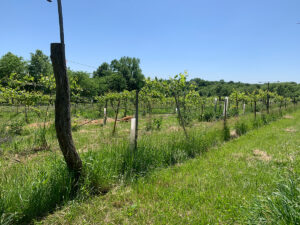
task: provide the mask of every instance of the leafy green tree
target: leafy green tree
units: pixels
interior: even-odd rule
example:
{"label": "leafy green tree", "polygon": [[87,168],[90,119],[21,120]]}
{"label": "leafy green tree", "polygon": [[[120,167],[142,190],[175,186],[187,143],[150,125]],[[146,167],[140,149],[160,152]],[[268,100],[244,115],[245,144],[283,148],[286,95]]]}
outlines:
{"label": "leafy green tree", "polygon": [[69,69],[68,72],[70,79],[76,79],[77,84],[82,88],[81,96],[89,99],[93,99],[94,97],[98,95],[98,87],[97,82],[94,82],[98,79],[96,78],[90,78],[90,77],[89,73],[82,71],[73,71]]}
{"label": "leafy green tree", "polygon": [[2,84],[5,84],[7,79],[8,79],[11,74],[14,73],[20,78],[24,75],[26,74],[26,63],[23,59],[22,57],[19,57],[15,55],[10,52],[9,52],[0,58],[0,79]]}
{"label": "leafy green tree", "polygon": [[96,71],[94,71],[93,75],[94,79],[96,77],[103,77],[111,75],[112,70],[111,69],[110,65],[107,63],[105,62],[101,64]]}
{"label": "leafy green tree", "polygon": [[125,78],[120,74],[118,73],[113,73],[113,74],[107,77],[107,81],[108,87],[109,90],[115,92],[122,92],[127,87]]}
{"label": "leafy green tree", "polygon": [[115,59],[112,63],[112,66],[113,70],[118,72],[119,73],[125,78],[127,86],[127,90],[131,91],[134,90],[141,90],[141,89],[145,84],[145,80],[144,76],[140,67],[140,60],[137,58],[126,57],[122,57],[118,62]]}
{"label": "leafy green tree", "polygon": [[34,77],[35,82],[38,82],[42,76],[50,76],[53,72],[52,65],[51,65],[49,57],[44,54],[43,53],[41,50],[36,50],[36,52],[35,53],[31,53],[31,58],[28,67],[28,71],[31,76]]}

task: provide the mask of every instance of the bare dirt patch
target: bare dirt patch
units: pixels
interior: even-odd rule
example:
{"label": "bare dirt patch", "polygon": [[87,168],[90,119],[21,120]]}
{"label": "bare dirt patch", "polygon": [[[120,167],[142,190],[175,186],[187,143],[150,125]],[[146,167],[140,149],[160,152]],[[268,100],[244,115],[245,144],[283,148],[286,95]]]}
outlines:
{"label": "bare dirt patch", "polygon": [[[103,124],[103,119],[91,120],[86,119],[81,121],[80,120],[79,125],[83,126],[84,125],[91,124],[95,125],[99,125]],[[107,122],[109,123],[114,122],[114,119],[110,118],[107,118]]]}
{"label": "bare dirt patch", "polygon": [[286,115],[284,116],[283,117],[283,118],[288,119],[293,119],[294,117],[290,115]]}
{"label": "bare dirt patch", "polygon": [[177,131],[179,131],[180,128],[175,126],[172,126],[167,129],[172,132]]}
{"label": "bare dirt patch", "polygon": [[90,130],[83,129],[79,130],[79,133],[97,133],[97,130]]}
{"label": "bare dirt patch", "polygon": [[297,132],[297,130],[293,128],[286,128],[285,131],[288,132],[293,133]]}
{"label": "bare dirt patch", "polygon": [[[44,125],[43,121],[42,123],[33,123],[26,126],[29,128],[39,128],[44,126]],[[45,125],[47,127],[53,122],[46,122]]]}
{"label": "bare dirt patch", "polygon": [[268,162],[272,159],[272,156],[268,155],[266,152],[256,149],[257,150],[253,150],[253,154],[255,158],[256,159],[257,159],[261,161]]}

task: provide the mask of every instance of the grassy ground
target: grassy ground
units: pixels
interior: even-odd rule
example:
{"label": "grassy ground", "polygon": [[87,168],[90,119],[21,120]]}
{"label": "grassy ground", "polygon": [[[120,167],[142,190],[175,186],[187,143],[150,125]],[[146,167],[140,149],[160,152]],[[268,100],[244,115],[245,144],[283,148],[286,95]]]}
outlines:
{"label": "grassy ground", "polygon": [[[2,130],[0,137],[0,224],[18,224],[29,223],[34,219],[42,217],[62,206],[71,202],[78,203],[87,200],[95,195],[108,192],[123,183],[130,184],[147,175],[157,168],[163,168],[186,161],[186,160],[202,154],[214,146],[219,146],[224,142],[222,121],[206,122],[193,121],[192,126],[188,127],[189,139],[185,137],[174,114],[159,114],[152,117],[163,117],[161,130],[147,130],[148,116],[142,116],[140,123],[140,132],[138,151],[134,154],[128,149],[129,123],[119,123],[115,137],[111,135],[113,123],[109,123],[105,126],[101,126],[101,122],[83,124],[93,119],[98,119],[94,108],[82,106],[77,108],[77,112],[73,114],[73,127],[77,127],[73,133],[76,146],[83,161],[83,171],[84,175],[78,191],[75,196],[71,189],[72,183],[71,176],[68,172],[58,147],[53,122],[53,109],[46,119],[47,123],[45,133],[43,134],[43,125],[44,117],[31,110],[28,115],[29,124],[19,125],[19,121],[24,120],[24,113],[14,114],[15,108],[5,107],[0,110],[0,126]],[[238,118],[233,117],[228,120],[228,125],[233,132],[235,128],[238,133],[254,129],[278,118],[278,110],[277,115],[273,114],[267,117],[259,115],[257,121],[253,123],[252,114],[247,114]],[[43,136],[47,142],[47,147],[42,145]]]}
{"label": "grassy ground", "polygon": [[[269,196],[275,190],[279,181],[287,179],[291,176],[298,176],[300,172],[300,113],[299,111],[278,121],[259,129],[251,131],[244,136],[227,143],[221,147],[217,147],[196,158],[181,164],[177,164],[166,169],[159,169],[138,180],[130,185],[123,185],[116,187],[110,192],[104,196],[99,196],[84,202],[71,202],[63,209],[36,223],[45,224],[242,224],[249,223],[253,206],[259,196]],[[275,223],[266,221],[265,224],[271,224]]]}

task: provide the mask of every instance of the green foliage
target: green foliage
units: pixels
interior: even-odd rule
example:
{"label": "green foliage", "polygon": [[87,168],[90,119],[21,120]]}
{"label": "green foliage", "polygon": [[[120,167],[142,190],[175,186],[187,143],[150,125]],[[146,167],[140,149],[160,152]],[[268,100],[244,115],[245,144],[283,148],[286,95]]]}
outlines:
{"label": "green foliage", "polygon": [[20,78],[24,75],[26,74],[26,63],[23,59],[22,57],[19,57],[15,55],[10,52],[8,52],[8,53],[1,57],[0,60],[0,79],[2,84],[6,83],[5,80],[11,74],[15,73]]}

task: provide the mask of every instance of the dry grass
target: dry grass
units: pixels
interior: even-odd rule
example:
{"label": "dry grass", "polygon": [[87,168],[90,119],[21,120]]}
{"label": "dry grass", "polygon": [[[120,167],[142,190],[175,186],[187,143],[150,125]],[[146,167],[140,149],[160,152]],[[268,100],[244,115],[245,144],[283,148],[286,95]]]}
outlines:
{"label": "dry grass", "polygon": [[269,155],[265,152],[258,149],[254,149],[256,150],[253,150],[253,154],[255,158],[261,161],[268,162],[272,159],[272,156]]}
{"label": "dry grass", "polygon": [[293,128],[286,128],[285,131],[288,132],[293,133],[297,132],[297,130]]}

